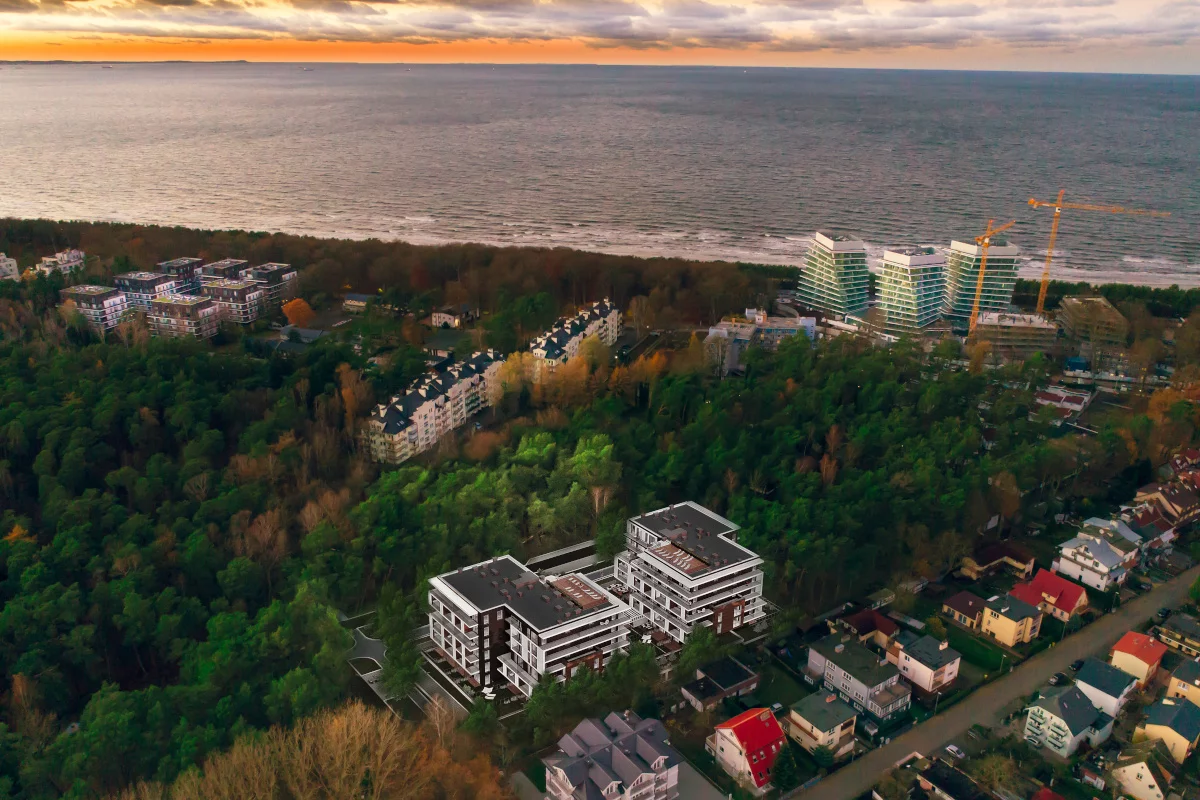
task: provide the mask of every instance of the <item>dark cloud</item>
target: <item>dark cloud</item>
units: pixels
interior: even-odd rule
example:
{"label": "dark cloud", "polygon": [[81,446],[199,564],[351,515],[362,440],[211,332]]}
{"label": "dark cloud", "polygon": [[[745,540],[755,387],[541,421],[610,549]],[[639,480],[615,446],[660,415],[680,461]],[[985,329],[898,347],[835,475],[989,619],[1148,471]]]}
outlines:
{"label": "dark cloud", "polygon": [[0,13],[26,13],[33,12],[38,10],[38,6],[29,0],[0,0]]}

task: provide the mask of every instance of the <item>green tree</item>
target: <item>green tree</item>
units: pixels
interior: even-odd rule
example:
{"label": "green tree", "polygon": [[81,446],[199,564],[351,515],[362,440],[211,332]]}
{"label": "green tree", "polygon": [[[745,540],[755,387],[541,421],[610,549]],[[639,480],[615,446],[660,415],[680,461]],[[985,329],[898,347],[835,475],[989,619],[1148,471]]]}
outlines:
{"label": "green tree", "polygon": [[832,749],[826,746],[819,746],[813,750],[811,754],[814,761],[820,768],[827,770],[831,768],[835,762],[835,755]]}
{"label": "green tree", "polygon": [[938,615],[934,614],[926,619],[926,633],[934,638],[942,641],[946,641],[948,634],[946,624]]}
{"label": "green tree", "polygon": [[771,783],[781,792],[788,792],[800,785],[800,775],[793,750],[793,746],[789,741],[785,740],[783,747],[776,757],[771,774]]}

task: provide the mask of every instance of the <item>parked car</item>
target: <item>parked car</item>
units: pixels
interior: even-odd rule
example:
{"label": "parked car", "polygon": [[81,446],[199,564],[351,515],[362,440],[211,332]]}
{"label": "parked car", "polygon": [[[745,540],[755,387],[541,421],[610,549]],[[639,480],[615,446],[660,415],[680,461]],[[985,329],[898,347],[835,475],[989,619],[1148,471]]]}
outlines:
{"label": "parked car", "polygon": [[1079,659],[1071,663],[1070,668],[1073,672],[1077,672],[1083,667],[1085,663],[1083,659]]}
{"label": "parked car", "polygon": [[967,756],[965,752],[955,745],[951,744],[945,748],[948,753],[957,759],[963,759]]}
{"label": "parked car", "polygon": [[1165,619],[1171,615],[1172,611],[1170,608],[1163,607],[1158,610],[1157,614],[1159,618]]}
{"label": "parked car", "polygon": [[781,703],[775,702],[777,703],[772,704],[771,709],[772,713],[776,715],[783,711],[784,707]]}

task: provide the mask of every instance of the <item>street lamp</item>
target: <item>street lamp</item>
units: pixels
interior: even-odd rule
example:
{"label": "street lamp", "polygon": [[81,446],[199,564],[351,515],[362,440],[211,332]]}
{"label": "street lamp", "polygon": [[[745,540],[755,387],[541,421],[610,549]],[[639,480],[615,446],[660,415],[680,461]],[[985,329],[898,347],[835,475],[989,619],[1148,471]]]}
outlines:
{"label": "street lamp", "polygon": [[935,699],[935,706],[933,711],[933,715],[936,716],[938,704],[940,700],[941,689],[939,689],[936,694]]}

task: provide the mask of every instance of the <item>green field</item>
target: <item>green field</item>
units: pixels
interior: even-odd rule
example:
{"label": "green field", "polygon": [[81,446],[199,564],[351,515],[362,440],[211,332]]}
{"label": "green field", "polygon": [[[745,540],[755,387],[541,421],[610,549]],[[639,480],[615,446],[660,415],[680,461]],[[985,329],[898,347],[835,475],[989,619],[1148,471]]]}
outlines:
{"label": "green field", "polygon": [[998,669],[1004,660],[1011,661],[1011,657],[1004,659],[1005,653],[995,646],[981,639],[954,625],[947,625],[949,645],[962,655],[963,659],[986,671]]}

